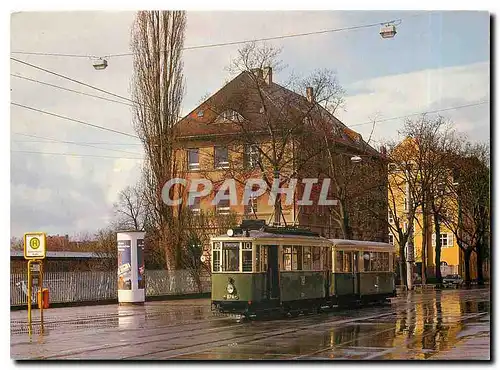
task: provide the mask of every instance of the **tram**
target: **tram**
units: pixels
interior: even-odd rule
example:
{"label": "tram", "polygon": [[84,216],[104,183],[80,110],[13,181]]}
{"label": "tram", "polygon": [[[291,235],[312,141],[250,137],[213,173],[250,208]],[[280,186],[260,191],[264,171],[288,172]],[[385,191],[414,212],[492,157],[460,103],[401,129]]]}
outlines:
{"label": "tram", "polygon": [[364,304],[370,302],[382,302],[395,295],[395,285],[393,269],[394,246],[384,243],[324,238],[313,232],[304,229],[273,227],[257,222],[243,225],[238,228],[229,230],[226,235],[211,238],[212,299],[212,310],[224,313],[232,313],[249,317],[274,311],[293,316],[306,312],[312,312],[336,305]]}

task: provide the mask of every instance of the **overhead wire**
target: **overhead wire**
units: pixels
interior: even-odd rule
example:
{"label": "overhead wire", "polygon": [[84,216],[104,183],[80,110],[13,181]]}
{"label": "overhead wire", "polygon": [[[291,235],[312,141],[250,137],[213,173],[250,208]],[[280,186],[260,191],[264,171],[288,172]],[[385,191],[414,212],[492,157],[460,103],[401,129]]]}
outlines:
{"label": "overhead wire", "polygon": [[93,155],[66,153],[43,152],[32,151],[16,150],[15,150],[11,150],[11,153],[25,153],[30,154],[51,155],[69,156],[76,157],[85,157],[106,158],[120,159],[135,160],[141,160],[144,158],[137,157],[131,158],[133,157],[125,157],[109,156]]}
{"label": "overhead wire", "polygon": [[[402,20],[428,14],[430,12],[420,12],[415,14],[391,20],[387,20],[373,23],[330,29],[283,35],[243,40],[217,43],[191,46],[184,47],[182,50],[193,50],[227,46],[249,43],[254,42],[271,41],[275,40],[307,36],[321,34],[355,30],[374,27],[386,24],[395,23],[400,24]],[[81,54],[75,54],[35,52],[18,51],[14,51],[10,54],[28,55],[68,57],[83,58],[96,58],[98,56]],[[108,54],[103,57],[105,58],[121,57],[134,55],[130,52],[124,53]]]}
{"label": "overhead wire", "polygon": [[64,116],[54,113],[46,111],[14,102],[11,102],[12,105],[20,107],[29,110],[34,111],[48,115],[74,122],[102,130],[111,132],[122,135],[138,139],[140,138],[136,135],[131,134],[105,127],[93,124],[80,120]]}
{"label": "overhead wire", "polygon": [[[98,149],[103,150],[118,152],[120,152],[128,154],[136,155],[141,154],[136,152],[132,152],[116,149],[104,148],[93,145],[76,142],[71,141],[67,141],[51,138],[43,137],[35,135],[26,134],[14,132],[12,134],[23,136],[47,140],[42,143],[62,143],[81,146],[89,147]],[[35,142],[33,141],[28,141],[28,143],[31,142]],[[12,141],[15,142],[17,141]]]}
{"label": "overhead wire", "polygon": [[136,104],[144,105],[131,99],[111,92],[97,87],[83,82],[64,75],[58,73],[44,68],[24,61],[11,57],[10,59],[14,61],[28,66],[32,68],[40,70],[45,72],[73,82],[90,88],[112,96],[120,98]]}
{"label": "overhead wire", "polygon": [[44,85],[62,90],[71,92],[91,97],[97,98],[103,100],[120,104],[132,107],[134,106],[132,104],[116,100],[111,99],[97,95],[93,94],[85,93],[80,91],[67,88],[57,85],[52,84],[17,74],[11,74],[12,77],[14,77],[25,80],[33,82]]}
{"label": "overhead wire", "polygon": [[373,124],[374,121],[377,123],[389,121],[399,119],[401,119],[417,115],[438,113],[441,112],[470,107],[476,106],[484,104],[489,103],[489,100],[483,101],[474,103],[451,107],[440,109],[426,111],[422,112],[418,112],[400,116],[387,118],[383,119],[375,120],[365,122],[356,124],[349,125],[347,126],[352,127],[364,125]]}

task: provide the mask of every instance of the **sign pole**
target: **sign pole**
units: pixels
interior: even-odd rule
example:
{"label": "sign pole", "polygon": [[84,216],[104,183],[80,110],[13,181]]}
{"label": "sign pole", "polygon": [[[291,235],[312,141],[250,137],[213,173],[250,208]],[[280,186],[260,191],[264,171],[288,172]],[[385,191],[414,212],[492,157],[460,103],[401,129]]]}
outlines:
{"label": "sign pole", "polygon": [[24,258],[29,261],[27,265],[28,273],[28,331],[30,338],[32,334],[32,314],[31,310],[32,300],[32,281],[33,277],[31,269],[33,265],[37,266],[37,269],[39,281],[39,285],[41,289],[40,299],[42,300],[40,307],[41,333],[43,333],[43,260],[46,256],[46,233],[42,232],[32,232],[30,233],[25,233],[24,238]]}
{"label": "sign pole", "polygon": [[29,260],[27,265],[28,273],[28,295],[27,299],[28,309],[28,331],[30,338],[32,334],[32,323],[31,306],[32,286],[31,265],[33,261],[34,260]]}

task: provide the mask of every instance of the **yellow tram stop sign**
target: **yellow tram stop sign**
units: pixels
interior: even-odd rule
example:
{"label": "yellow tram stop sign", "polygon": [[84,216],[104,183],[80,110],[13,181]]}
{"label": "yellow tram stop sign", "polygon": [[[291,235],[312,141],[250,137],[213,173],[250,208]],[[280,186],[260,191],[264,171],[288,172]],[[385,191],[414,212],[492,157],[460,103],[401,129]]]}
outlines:
{"label": "yellow tram stop sign", "polygon": [[46,255],[46,233],[40,232],[32,232],[30,233],[25,233],[24,238],[24,255],[25,259],[44,259]]}

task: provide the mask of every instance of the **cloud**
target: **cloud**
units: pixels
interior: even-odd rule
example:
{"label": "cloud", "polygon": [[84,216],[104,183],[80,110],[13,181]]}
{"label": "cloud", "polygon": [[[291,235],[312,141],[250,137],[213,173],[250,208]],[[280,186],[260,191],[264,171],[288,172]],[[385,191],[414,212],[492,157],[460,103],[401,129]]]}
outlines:
{"label": "cloud", "polygon": [[[349,94],[346,99],[347,111],[338,113],[339,118],[346,124],[361,133],[365,139],[369,136],[372,125],[357,125],[370,121],[375,117],[381,120],[419,112],[430,111],[471,104],[489,100],[489,62],[461,66],[417,71],[404,74],[394,75],[356,82],[346,87]],[[490,137],[489,124],[489,103],[476,106],[440,112],[444,117],[448,117],[458,131],[468,134],[471,140],[487,141]],[[384,121],[376,124],[373,139],[380,140],[397,137],[397,130],[401,128],[404,119]]]}

